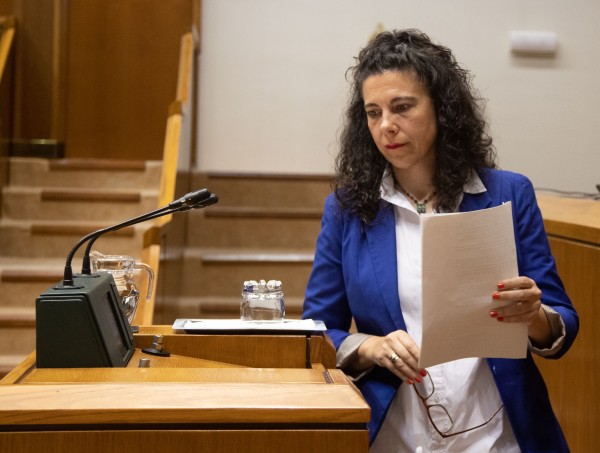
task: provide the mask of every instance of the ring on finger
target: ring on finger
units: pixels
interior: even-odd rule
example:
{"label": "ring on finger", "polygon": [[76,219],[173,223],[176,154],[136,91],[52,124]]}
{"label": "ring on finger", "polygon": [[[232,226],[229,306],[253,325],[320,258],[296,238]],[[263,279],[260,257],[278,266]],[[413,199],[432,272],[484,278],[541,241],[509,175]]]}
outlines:
{"label": "ring on finger", "polygon": [[401,358],[394,352],[390,354],[389,358],[392,363],[394,364]]}

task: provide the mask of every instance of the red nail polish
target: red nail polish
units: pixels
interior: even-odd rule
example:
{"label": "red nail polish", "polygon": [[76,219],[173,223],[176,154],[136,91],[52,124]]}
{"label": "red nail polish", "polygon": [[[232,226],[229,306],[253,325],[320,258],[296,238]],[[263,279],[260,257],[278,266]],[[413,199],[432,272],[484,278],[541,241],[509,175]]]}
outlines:
{"label": "red nail polish", "polygon": [[419,377],[415,378],[415,381],[418,383],[422,382],[421,381],[421,379],[422,378]]}
{"label": "red nail polish", "polygon": [[406,382],[407,384],[412,385],[413,383],[413,381],[411,379],[407,379]]}
{"label": "red nail polish", "polygon": [[492,298],[496,300],[500,299],[500,294],[498,292],[494,292],[496,293],[493,293],[492,297],[494,297]]}
{"label": "red nail polish", "polygon": [[494,318],[498,316],[498,313],[495,311],[491,311],[490,314],[491,317]]}
{"label": "red nail polish", "polygon": [[497,288],[500,289],[504,289],[505,285],[504,282],[500,282],[497,284]]}
{"label": "red nail polish", "polygon": [[425,371],[424,369],[420,371],[421,376],[425,377],[427,374],[426,369]]}

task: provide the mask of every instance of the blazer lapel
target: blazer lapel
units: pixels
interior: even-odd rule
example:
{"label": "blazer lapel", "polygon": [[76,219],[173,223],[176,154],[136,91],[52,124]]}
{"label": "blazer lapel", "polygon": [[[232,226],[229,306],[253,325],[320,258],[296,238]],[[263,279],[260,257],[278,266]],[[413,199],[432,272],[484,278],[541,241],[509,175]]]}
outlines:
{"label": "blazer lapel", "polygon": [[394,208],[389,204],[385,202],[373,223],[365,226],[365,232],[369,250],[380,295],[390,316],[384,326],[387,330],[406,329],[405,323],[401,312],[398,291],[395,226]]}
{"label": "blazer lapel", "polygon": [[492,200],[487,190],[484,192],[473,194],[465,193],[462,201],[459,207],[459,212],[465,212],[472,211],[489,208],[492,204]]}

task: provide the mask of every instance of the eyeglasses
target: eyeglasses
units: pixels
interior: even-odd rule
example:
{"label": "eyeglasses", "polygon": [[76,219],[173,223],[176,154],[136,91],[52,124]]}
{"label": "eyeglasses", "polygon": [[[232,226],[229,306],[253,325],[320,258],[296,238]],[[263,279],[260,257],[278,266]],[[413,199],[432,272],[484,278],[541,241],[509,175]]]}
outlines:
{"label": "eyeglasses", "polygon": [[413,387],[417,395],[422,402],[426,410],[429,420],[434,428],[442,438],[447,438],[465,433],[482,427],[489,423],[500,411],[503,407],[503,403],[488,420],[474,427],[456,432],[450,432],[454,427],[454,421],[444,406],[440,404],[428,404],[427,401],[433,394],[436,391],[432,379],[429,373],[423,379],[422,384],[414,383]]}

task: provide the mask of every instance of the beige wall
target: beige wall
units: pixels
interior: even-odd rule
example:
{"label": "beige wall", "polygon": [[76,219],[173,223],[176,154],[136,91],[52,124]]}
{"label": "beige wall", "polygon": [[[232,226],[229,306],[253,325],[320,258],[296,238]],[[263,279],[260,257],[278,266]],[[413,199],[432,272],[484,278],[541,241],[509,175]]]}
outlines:
{"label": "beige wall", "polygon": [[[488,101],[488,112],[502,167],[527,174],[537,187],[592,192],[600,181],[600,149],[598,143],[600,92],[600,2],[588,0],[528,0],[481,1],[477,0],[432,0],[420,2],[401,0],[306,0],[301,2],[288,0],[203,0],[202,44],[200,75],[198,166],[203,170],[280,173],[325,173],[331,171],[337,136],[347,88],[344,73],[358,51],[381,22],[386,29],[416,27],[452,48],[458,59],[473,72],[475,85]],[[559,40],[559,51],[554,58],[514,57],[509,48],[509,30],[555,31]]]}

